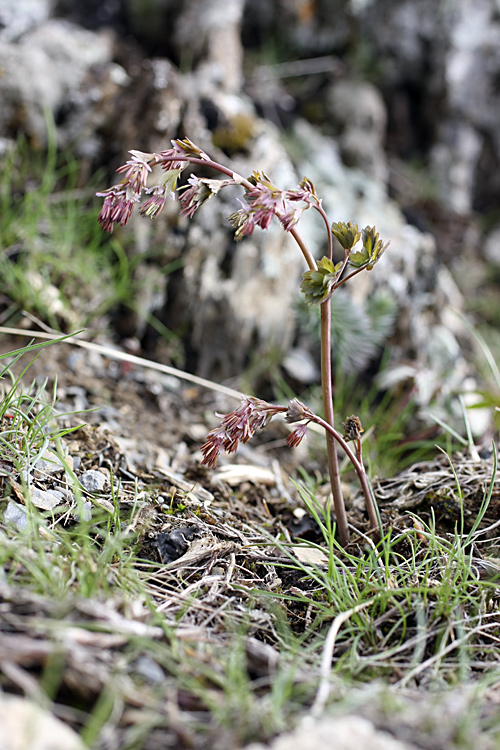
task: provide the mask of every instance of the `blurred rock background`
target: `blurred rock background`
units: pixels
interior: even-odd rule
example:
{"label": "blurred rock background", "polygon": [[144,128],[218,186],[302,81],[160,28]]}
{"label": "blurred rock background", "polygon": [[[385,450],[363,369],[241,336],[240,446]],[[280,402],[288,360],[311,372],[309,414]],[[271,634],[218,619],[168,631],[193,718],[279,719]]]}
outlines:
{"label": "blurred rock background", "polygon": [[[386,351],[383,385],[410,389],[423,411],[431,409],[439,416],[453,412],[457,394],[469,394],[472,403],[481,379],[472,357],[474,341],[455,312],[473,314],[493,330],[499,321],[500,217],[500,7],[497,0],[189,0],[15,0],[0,0],[0,159],[5,159],[22,135],[34,155],[47,148],[53,121],[58,150],[69,150],[78,164],[78,185],[83,189],[97,171],[101,190],[114,181],[114,169],[126,160],[128,149],[163,150],[172,138],[187,136],[207,152],[244,174],[262,169],[281,187],[294,187],[304,175],[312,179],[332,221],[347,220],[374,225],[391,248],[372,272],[361,275],[334,300],[335,351],[341,370],[374,376]],[[191,222],[180,217],[174,203],[153,223],[137,216],[110,241],[121,243],[135,278],[131,295],[107,313],[106,325],[113,336],[156,358],[171,357],[168,332],[178,340],[176,355],[181,366],[211,379],[232,380],[245,369],[264,385],[276,367],[298,390],[318,379],[316,321],[300,307],[298,291],[304,263],[291,238],[275,226],[236,245],[226,219],[237,205],[237,190],[202,208]],[[301,230],[317,258],[325,252],[326,240],[320,220],[307,214]],[[3,321],[13,322],[11,305],[3,299]],[[4,246],[11,261],[23,253]],[[485,426],[479,419],[473,425],[478,433]]]}

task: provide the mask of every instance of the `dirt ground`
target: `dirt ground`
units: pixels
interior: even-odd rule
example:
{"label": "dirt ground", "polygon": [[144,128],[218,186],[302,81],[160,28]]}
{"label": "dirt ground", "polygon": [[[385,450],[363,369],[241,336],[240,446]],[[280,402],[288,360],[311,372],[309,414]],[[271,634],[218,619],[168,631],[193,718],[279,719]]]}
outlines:
{"label": "dirt ground", "polygon": [[[234,635],[226,630],[228,611],[234,624],[246,622],[245,655],[247,669],[265,690],[280,659],[280,637],[271,613],[255,599],[255,588],[295,596],[298,602],[281,605],[292,630],[299,637],[311,624],[311,613],[300,601],[301,592],[314,597],[315,584],[296,571],[279,568],[284,559],[269,541],[278,534],[293,544],[298,537],[321,544],[322,538],[291,480],[300,464],[315,478],[326,470],[321,458],[321,436],[312,436],[313,447],[292,451],[284,445],[288,429],[277,421],[214,471],[200,465],[202,443],[217,420],[213,413],[233,410],[238,403],[224,395],[142,367],[74,347],[69,343],[58,343],[42,351],[25,376],[27,383],[46,384],[49,395],[57,378],[57,408],[62,414],[60,425],[86,424],[62,439],[77,476],[95,472],[102,484],[93,495],[95,503],[112,512],[115,480],[119,480],[118,500],[123,509],[139,507],[128,527],[135,535],[145,573],[154,565],[148,586],[157,606],[184,646],[189,662],[193,640],[207,643],[206,660],[212,649],[227,646]],[[55,622],[64,623],[64,652],[67,663],[64,675],[65,697],[59,704],[59,718],[76,728],[81,726],[81,710],[96,700],[110,680],[130,633],[161,642],[166,633],[156,624],[149,623],[143,610],[132,612],[122,603],[114,601],[85,604],[83,599],[55,602],[0,583],[5,629],[0,635],[0,657],[8,653],[13,667],[4,674],[3,690],[37,695],[37,679],[55,648],[50,634]],[[400,530],[413,524],[409,511],[435,517],[443,534],[450,533],[460,513],[450,488],[455,480],[444,455],[432,463],[416,465],[399,476],[375,483],[384,524]],[[174,698],[158,711],[168,728],[159,733],[153,728],[141,747],[152,750],[158,747],[239,748],[238,737],[213,725],[197,693],[176,685]],[[140,688],[132,680],[139,658],[134,652],[126,666],[131,676],[122,691],[125,708],[115,722],[112,747],[126,747],[127,734],[154,700],[147,682]],[[491,454],[465,458],[456,466],[464,493],[466,523],[471,527],[491,474]],[[373,716],[373,704],[363,715],[398,736],[410,733],[419,747],[455,748],[451,734],[432,744],[420,727],[409,728],[415,717],[402,708],[397,722]],[[351,554],[362,549],[370,532],[359,491],[346,485],[352,528]],[[500,504],[500,487],[496,485],[484,525],[494,526],[490,534],[494,541]],[[62,487],[62,474],[40,475],[36,486],[43,493]],[[176,723],[175,711],[206,724],[200,735],[191,726]],[[3,338],[0,353],[21,347],[26,340]],[[184,607],[186,592],[204,591],[196,606]],[[3,476],[3,495],[22,491]],[[485,712],[493,712],[496,692],[491,691]],[[302,562],[324,565],[328,557],[319,556]],[[329,487],[319,484],[318,493],[326,499]],[[78,622],[93,623],[83,636]],[[257,730],[251,739],[270,739]],[[27,364],[26,358],[15,366],[18,372]],[[477,557],[478,576],[484,572]]]}

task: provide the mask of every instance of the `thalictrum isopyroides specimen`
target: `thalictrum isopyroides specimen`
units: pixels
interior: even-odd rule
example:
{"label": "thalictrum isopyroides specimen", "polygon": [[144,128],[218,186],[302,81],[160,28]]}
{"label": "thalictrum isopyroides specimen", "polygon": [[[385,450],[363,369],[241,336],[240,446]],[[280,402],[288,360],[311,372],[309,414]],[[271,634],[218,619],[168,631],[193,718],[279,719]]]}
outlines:
{"label": "thalictrum isopyroides specimen", "polygon": [[[331,338],[331,296],[337,289],[363,270],[371,270],[387,248],[373,226],[361,230],[351,222],[330,223],[312,182],[305,177],[296,189],[281,190],[264,173],[256,171],[247,179],[212,159],[188,139],[172,141],[172,148],[158,153],[130,151],[131,159],[117,170],[123,177],[119,183],[97,194],[105,199],[99,218],[102,229],[112,232],[115,222],[124,227],[144,193],[149,196],[139,209],[141,214],[154,219],[162,209],[167,198],[177,198],[181,206],[180,213],[191,218],[199,207],[223,188],[230,186],[240,186],[245,191],[241,207],[229,217],[237,241],[251,235],[256,226],[267,230],[274,216],[294,239],[302,253],[308,269],[303,275],[301,290],[308,304],[319,304],[321,313],[321,376],[324,417],[319,417],[295,398],[286,406],[275,406],[257,398],[243,397],[240,408],[222,417],[220,426],[211,431],[203,447],[204,463],[214,466],[220,452],[234,452],[240,443],[249,440],[257,429],[265,427],[275,414],[284,413],[286,421],[297,424],[286,440],[290,447],[297,446],[306,434],[308,424],[313,422],[322,426],[326,433],[329,472],[340,543],[345,546],[350,538],[340,478],[337,444],[342,446],[360,479],[371,525],[378,528],[378,514],[362,460],[360,434],[363,430],[358,418],[353,415],[344,424],[344,437],[335,429],[332,384]],[[310,208],[316,209],[325,224],[328,241],[328,254],[317,262],[296,228],[302,213]],[[185,185],[177,186],[182,172],[189,165],[199,165],[210,168],[223,175],[224,179],[200,178],[192,174]],[[148,186],[148,178],[153,168],[160,165],[164,173],[155,185]],[[333,259],[333,236],[343,249],[343,258],[335,263]],[[356,454],[348,445],[349,439],[356,443]],[[361,247],[354,249],[361,239]]]}

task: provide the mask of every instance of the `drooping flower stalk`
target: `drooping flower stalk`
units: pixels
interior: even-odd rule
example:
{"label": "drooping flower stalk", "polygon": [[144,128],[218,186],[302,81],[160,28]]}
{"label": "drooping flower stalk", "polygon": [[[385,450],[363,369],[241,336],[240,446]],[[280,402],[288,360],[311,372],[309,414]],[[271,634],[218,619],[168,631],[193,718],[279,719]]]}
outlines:
{"label": "drooping flower stalk", "polygon": [[[292,235],[302,253],[308,269],[303,275],[301,289],[308,304],[319,304],[321,312],[321,374],[324,418],[319,417],[294,398],[287,407],[271,405],[259,399],[243,397],[241,408],[222,416],[220,426],[211,432],[202,448],[205,463],[213,467],[221,451],[231,453],[252,437],[256,430],[266,426],[275,414],[286,413],[287,422],[300,422],[289,435],[287,442],[290,447],[298,445],[306,434],[308,423],[313,422],[325,428],[329,473],[340,543],[345,546],[350,539],[340,477],[337,443],[343,447],[360,479],[371,525],[378,527],[378,515],[362,460],[359,430],[354,437],[344,438],[336,431],[332,385],[331,344],[331,297],[335,290],[364,269],[371,270],[386,248],[373,227],[367,227],[360,232],[356,224],[340,222],[331,225],[311,181],[304,177],[297,189],[281,190],[263,173],[255,172],[247,179],[212,159],[188,139],[172,141],[172,148],[159,153],[128,152],[133,157],[117,170],[123,177],[120,182],[98,195],[104,197],[104,204],[98,218],[103,229],[112,233],[115,222],[123,226],[128,222],[136,202],[140,202],[143,192],[150,195],[140,209],[140,213],[153,219],[161,212],[167,198],[178,198],[181,206],[180,214],[191,218],[199,207],[223,188],[230,186],[241,186],[245,192],[241,207],[229,217],[237,241],[251,235],[256,226],[266,230],[275,216],[284,230]],[[303,212],[311,207],[318,211],[326,226],[328,241],[328,255],[317,262],[296,228]],[[192,174],[185,185],[176,187],[181,175],[188,164],[209,167],[226,177],[221,180],[202,178]],[[148,187],[146,182],[154,166],[162,167],[163,173],[156,186]],[[344,258],[336,264],[333,260],[333,235],[344,250]],[[358,446],[356,456],[346,442],[353,438]],[[352,250],[361,238],[361,250]],[[357,417],[350,418],[351,428]],[[353,270],[347,274],[348,265]]]}
{"label": "drooping flower stalk", "polygon": [[[322,427],[335,445],[340,444],[351,462],[358,476],[363,492],[370,522],[373,528],[378,528],[378,515],[362,459],[361,434],[364,430],[358,417],[352,415],[343,423],[344,431],[343,437],[330,423],[318,416],[296,398],[292,399],[287,406],[274,405],[254,397],[242,396],[240,408],[224,415],[218,415],[221,419],[220,425],[211,431],[201,449],[204,457],[203,463],[211,467],[215,467],[219,455],[224,452],[229,454],[237,451],[240,443],[245,443],[252,438],[256,431],[267,426],[273,417],[279,414],[285,414],[285,421],[296,425],[286,439],[288,447],[297,447],[306,436],[308,424],[312,422]],[[349,440],[356,442],[356,454],[352,451],[348,444]]]}

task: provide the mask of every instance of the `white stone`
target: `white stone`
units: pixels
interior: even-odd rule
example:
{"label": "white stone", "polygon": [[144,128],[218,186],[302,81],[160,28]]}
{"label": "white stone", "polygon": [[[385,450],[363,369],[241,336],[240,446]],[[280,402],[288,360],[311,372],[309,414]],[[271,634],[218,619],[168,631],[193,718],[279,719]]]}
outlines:
{"label": "white stone", "polygon": [[415,745],[400,741],[394,738],[387,732],[378,730],[370,721],[358,716],[345,716],[337,718],[324,718],[317,721],[307,718],[303,726],[299,727],[292,732],[284,734],[276,738],[269,746],[254,742],[243,750],[411,750],[417,750]]}

